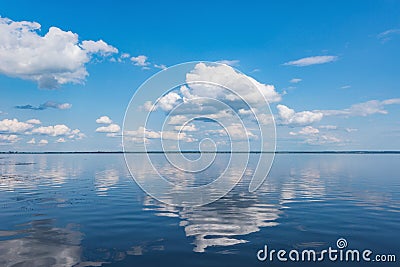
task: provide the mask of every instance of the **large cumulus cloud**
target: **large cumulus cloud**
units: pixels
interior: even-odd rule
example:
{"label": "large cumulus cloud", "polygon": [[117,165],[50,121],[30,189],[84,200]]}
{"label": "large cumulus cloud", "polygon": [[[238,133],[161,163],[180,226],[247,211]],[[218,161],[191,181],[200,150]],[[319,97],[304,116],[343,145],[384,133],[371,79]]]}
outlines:
{"label": "large cumulus cloud", "polygon": [[96,55],[102,57],[119,52],[116,48],[108,44],[101,40],[97,41],[88,40],[79,42],[78,34],[68,31],[64,31],[56,27],[50,27],[47,33],[40,36],[41,26],[38,22],[20,21],[14,21],[10,19],[0,17],[0,73],[10,76],[30,80],[37,82],[40,88],[54,89],[63,84],[70,83],[82,83],[88,75],[85,65]]}

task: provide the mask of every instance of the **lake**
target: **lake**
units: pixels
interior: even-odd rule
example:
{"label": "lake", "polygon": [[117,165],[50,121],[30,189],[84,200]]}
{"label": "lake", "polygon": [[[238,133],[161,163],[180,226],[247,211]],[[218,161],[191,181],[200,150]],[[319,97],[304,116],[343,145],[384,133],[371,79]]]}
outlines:
{"label": "lake", "polygon": [[[249,193],[248,188],[251,170],[256,167],[251,158],[245,176],[233,190],[217,201],[204,206],[192,208],[180,208],[163,204],[144,193],[131,177],[127,168],[122,154],[39,154],[13,155],[3,154],[0,158],[0,266],[272,266],[271,262],[257,260],[257,253],[267,245],[269,249],[297,250],[312,249],[318,251],[331,247],[336,248],[337,239],[344,238],[347,242],[347,248],[363,250],[368,249],[375,253],[396,255],[398,263],[400,255],[400,154],[277,154],[268,178],[256,192]],[[359,266],[357,262],[334,262],[326,260],[318,263],[281,261],[274,258],[273,266]],[[176,173],[166,166],[164,154],[153,154],[152,159],[158,168],[178,181],[185,181],[187,175]],[[212,174],[219,172],[218,165],[211,172],[190,179],[201,182],[212,180]],[[360,262],[369,266],[396,266],[396,263]],[[224,163],[230,154],[221,154],[215,161]],[[145,154],[137,154],[138,162]]]}

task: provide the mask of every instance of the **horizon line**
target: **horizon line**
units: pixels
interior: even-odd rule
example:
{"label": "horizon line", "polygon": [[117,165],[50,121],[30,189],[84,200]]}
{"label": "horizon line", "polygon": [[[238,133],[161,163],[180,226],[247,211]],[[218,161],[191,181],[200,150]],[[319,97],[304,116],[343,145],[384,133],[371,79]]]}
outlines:
{"label": "horizon line", "polygon": [[400,150],[308,150],[284,150],[280,151],[222,151],[0,151],[0,154],[147,154],[157,154],[180,153],[214,153],[219,154],[242,153],[259,154],[264,153],[287,154],[400,154]]}

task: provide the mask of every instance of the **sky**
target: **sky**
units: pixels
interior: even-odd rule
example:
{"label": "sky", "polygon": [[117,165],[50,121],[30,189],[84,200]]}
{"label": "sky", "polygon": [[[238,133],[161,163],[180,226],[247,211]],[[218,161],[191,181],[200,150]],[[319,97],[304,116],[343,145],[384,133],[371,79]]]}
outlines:
{"label": "sky", "polygon": [[[132,96],[145,81],[163,69],[178,64],[195,61],[220,62],[226,64],[215,69],[221,77],[235,69],[232,75],[253,80],[267,98],[276,126],[276,150],[400,150],[400,1],[241,1],[199,1],[195,2],[153,1],[119,1],[94,3],[78,1],[43,1],[39,3],[17,0],[0,3],[0,151],[121,151],[124,115]],[[166,115],[177,105],[185,100],[183,91],[178,88],[174,95],[172,91],[160,98],[160,104],[155,112]],[[198,121],[199,125],[189,124],[179,139],[183,145],[190,143],[197,144],[205,134],[204,121]],[[162,129],[145,128],[146,142],[155,144],[162,134]],[[207,75],[208,68],[193,67],[188,77]],[[231,123],[232,132],[242,139],[241,130]],[[223,138],[218,130],[209,128],[209,133],[215,133],[214,138]],[[191,96],[199,96],[195,88],[189,88]],[[228,99],[226,95],[212,95],[218,99]],[[254,134],[250,130],[244,134],[250,138]],[[258,108],[260,114],[266,110]]]}

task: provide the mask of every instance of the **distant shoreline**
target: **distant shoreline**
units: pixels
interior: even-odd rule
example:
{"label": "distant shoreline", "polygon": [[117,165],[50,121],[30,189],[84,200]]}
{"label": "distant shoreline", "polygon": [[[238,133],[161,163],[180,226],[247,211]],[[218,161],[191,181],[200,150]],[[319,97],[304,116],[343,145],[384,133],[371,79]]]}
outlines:
{"label": "distant shoreline", "polygon": [[283,154],[400,154],[400,151],[365,151],[359,150],[361,151],[281,151],[271,152],[263,151],[265,152],[257,151],[252,151],[248,152],[240,151],[233,152],[229,151],[217,151],[219,152],[205,151],[202,152],[198,151],[156,151],[138,152],[108,151],[54,151],[38,152],[16,151],[0,152],[0,154],[147,154],[154,154],[185,153],[189,154],[208,153],[228,154],[233,153],[242,153],[259,154],[263,153],[270,154],[268,153]]}

